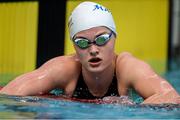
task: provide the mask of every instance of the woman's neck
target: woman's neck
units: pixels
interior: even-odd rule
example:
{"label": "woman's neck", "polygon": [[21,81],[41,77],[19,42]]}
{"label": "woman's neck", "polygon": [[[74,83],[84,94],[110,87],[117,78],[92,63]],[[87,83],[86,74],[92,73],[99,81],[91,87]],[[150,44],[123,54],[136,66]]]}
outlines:
{"label": "woman's neck", "polygon": [[87,70],[84,68],[82,68],[82,72],[83,76],[85,82],[88,87],[89,91],[95,96],[103,96],[107,91],[109,87],[109,86],[111,83],[114,76],[115,68],[115,62],[113,61],[111,65],[109,65],[106,69],[101,72],[95,73],[96,72],[91,72]]}

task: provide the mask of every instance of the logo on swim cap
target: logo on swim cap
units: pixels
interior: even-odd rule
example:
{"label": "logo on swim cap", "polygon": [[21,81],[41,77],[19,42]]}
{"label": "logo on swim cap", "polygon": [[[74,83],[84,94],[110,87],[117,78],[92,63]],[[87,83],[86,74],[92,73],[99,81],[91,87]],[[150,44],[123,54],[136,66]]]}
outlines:
{"label": "logo on swim cap", "polygon": [[93,12],[95,10],[99,10],[106,11],[110,12],[108,9],[100,5],[96,4],[94,10],[93,8]]}
{"label": "logo on swim cap", "polygon": [[95,27],[104,26],[108,28],[114,32],[116,35],[116,29],[115,25],[111,12],[105,7],[99,4],[92,2],[82,2],[74,9],[69,18],[68,25],[71,39],[79,32],[85,30]]}

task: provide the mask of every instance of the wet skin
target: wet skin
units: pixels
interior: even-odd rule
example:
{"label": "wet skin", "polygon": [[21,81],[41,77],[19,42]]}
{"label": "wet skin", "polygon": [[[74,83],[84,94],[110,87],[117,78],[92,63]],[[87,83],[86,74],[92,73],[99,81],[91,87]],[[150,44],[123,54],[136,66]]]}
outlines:
{"label": "wet skin", "polygon": [[[80,74],[82,72],[84,80],[88,87],[91,94],[98,97],[104,96],[108,89],[108,88],[112,81],[114,73],[116,73],[118,90],[120,96],[127,96],[128,88],[132,87],[145,99],[143,103],[159,104],[162,103],[180,103],[180,98],[178,94],[172,86],[164,79],[155,73],[149,65],[143,61],[136,58],[127,52],[123,52],[118,55],[114,53],[114,46],[116,37],[113,35],[110,40],[103,46],[98,46],[93,44],[86,49],[80,49],[78,46],[74,45],[76,52],[75,54],[67,56],[60,56],[52,59],[48,61],[43,65],[39,68],[31,72],[22,75],[18,77],[13,80],[3,88],[0,92],[1,94],[18,95],[26,96],[27,95],[36,95],[43,94],[47,93],[53,89],[58,88],[64,89],[66,97],[71,97],[76,87],[77,82]],[[76,34],[74,38],[79,38],[81,37],[86,38],[92,41],[98,36],[105,33],[110,33],[111,31],[105,27],[96,27],[86,30],[82,31]],[[118,97],[107,97],[103,100],[120,101],[117,103],[122,103],[122,99]]]}

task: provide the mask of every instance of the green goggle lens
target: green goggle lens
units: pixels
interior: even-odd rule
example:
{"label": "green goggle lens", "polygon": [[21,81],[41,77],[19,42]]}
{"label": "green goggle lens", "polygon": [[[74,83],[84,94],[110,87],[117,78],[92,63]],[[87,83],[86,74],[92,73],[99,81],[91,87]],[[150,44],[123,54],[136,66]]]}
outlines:
{"label": "green goggle lens", "polygon": [[98,37],[96,40],[96,44],[100,46],[100,45],[104,45],[108,40],[107,38],[103,37]]}
{"label": "green goggle lens", "polygon": [[89,43],[89,41],[85,39],[80,39],[82,40],[78,40],[76,43],[76,45],[80,47],[80,48],[84,48],[83,49],[88,47],[89,45],[88,41]]}

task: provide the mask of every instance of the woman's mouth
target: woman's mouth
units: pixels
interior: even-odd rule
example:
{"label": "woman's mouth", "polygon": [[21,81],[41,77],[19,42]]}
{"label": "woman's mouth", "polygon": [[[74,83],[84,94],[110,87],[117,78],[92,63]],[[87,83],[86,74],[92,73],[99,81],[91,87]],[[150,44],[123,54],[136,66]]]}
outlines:
{"label": "woman's mouth", "polygon": [[102,59],[95,57],[97,58],[92,58],[88,61],[90,65],[90,66],[94,67],[98,67],[100,64],[102,60]]}

